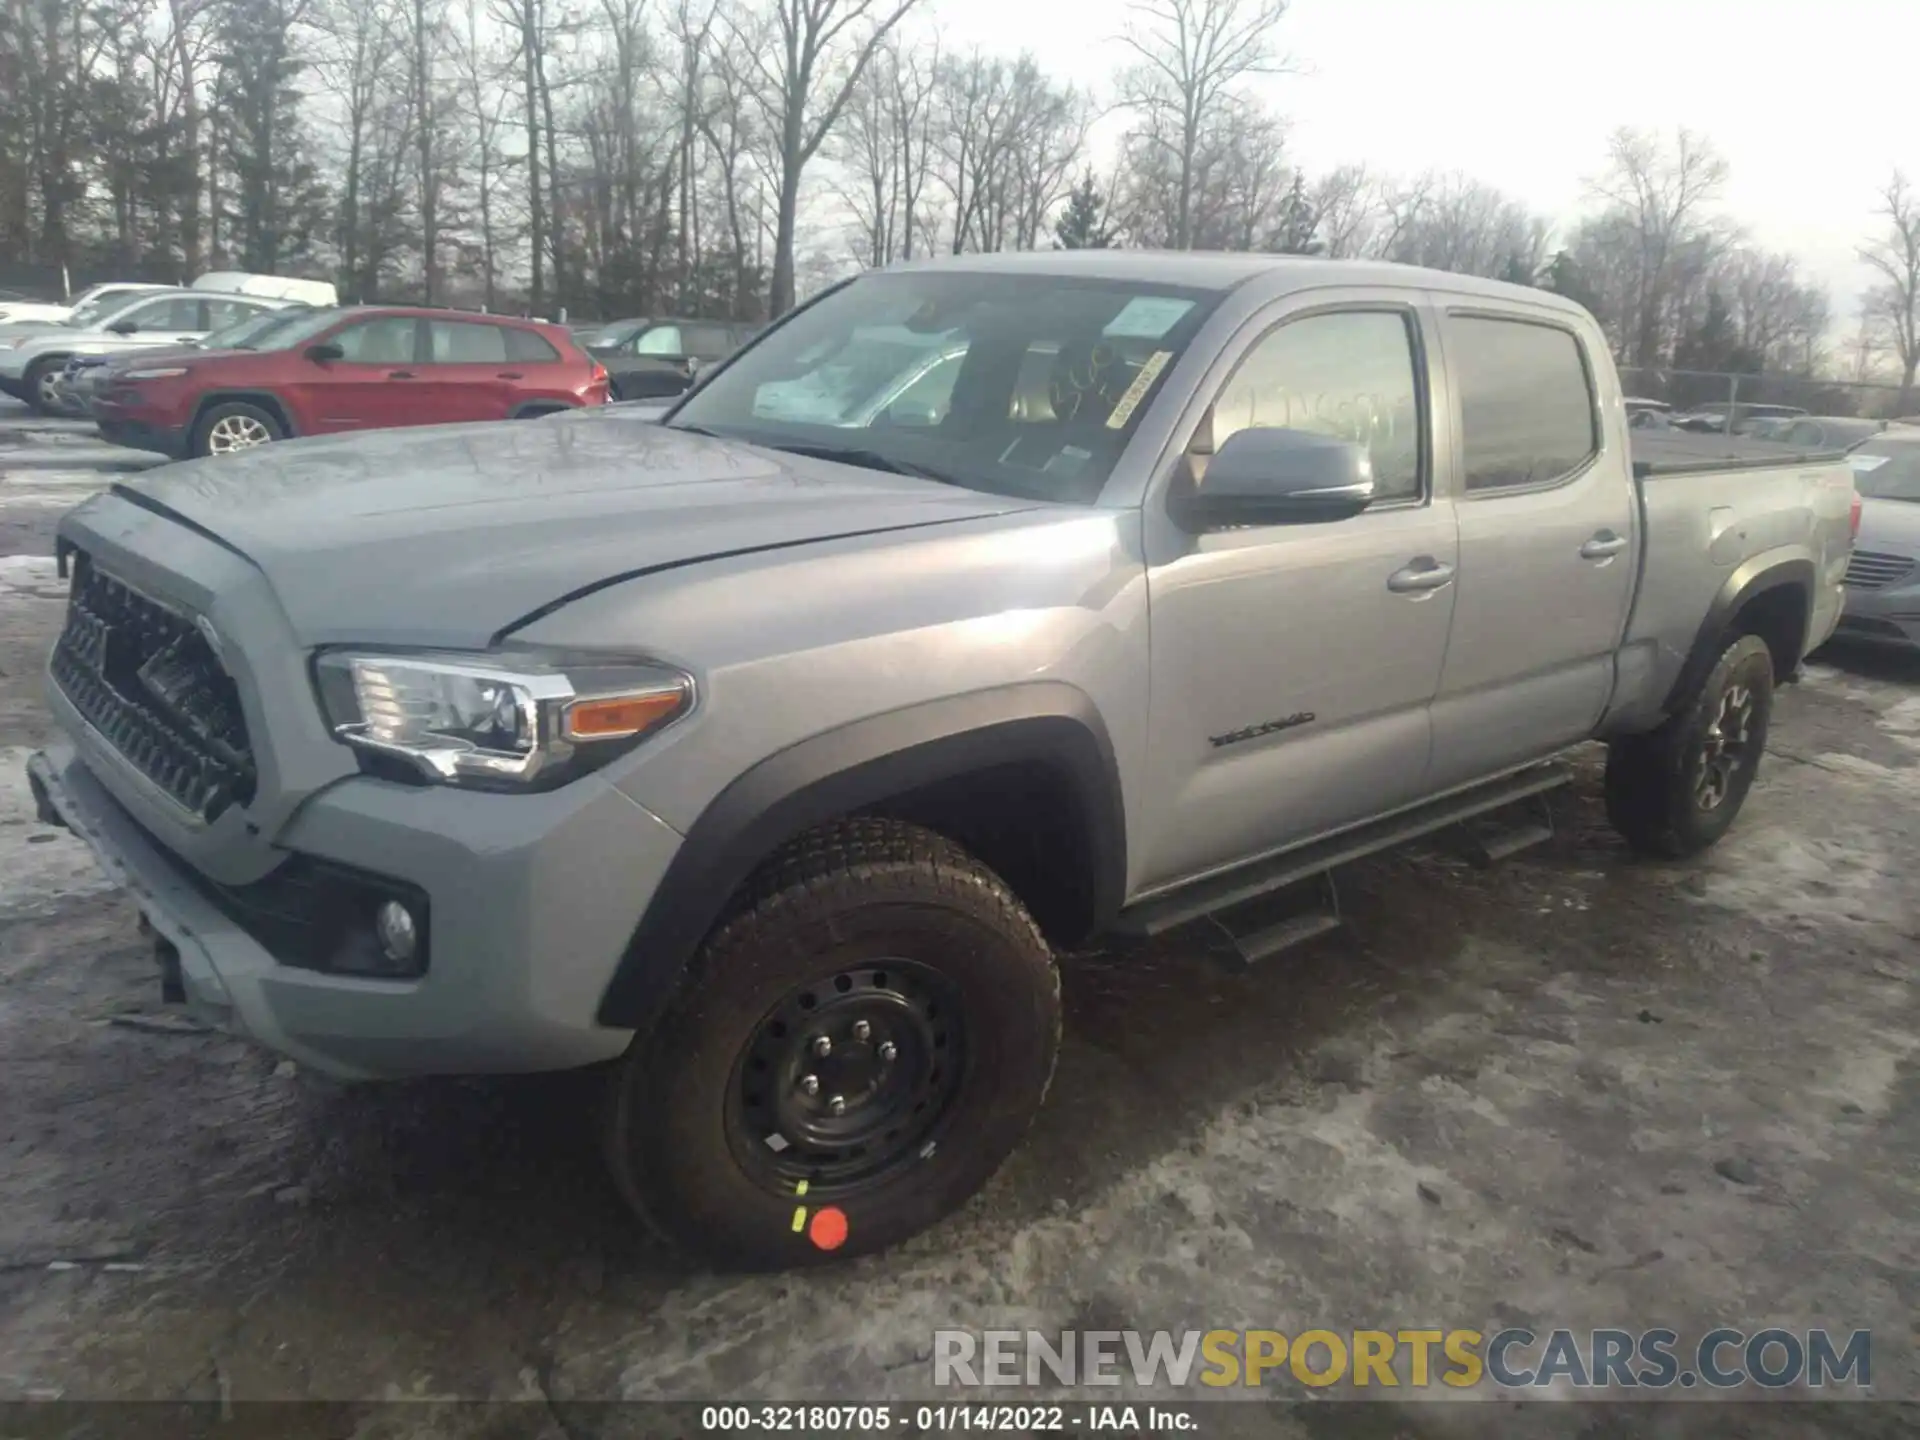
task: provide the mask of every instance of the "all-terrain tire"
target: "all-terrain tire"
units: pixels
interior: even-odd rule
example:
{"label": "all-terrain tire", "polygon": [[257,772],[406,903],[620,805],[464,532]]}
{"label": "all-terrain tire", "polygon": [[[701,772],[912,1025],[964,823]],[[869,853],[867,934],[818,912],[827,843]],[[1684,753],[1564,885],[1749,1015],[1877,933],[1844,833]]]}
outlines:
{"label": "all-terrain tire", "polygon": [[[1775,683],[1771,651],[1759,636],[1733,636],[1688,701],[1658,730],[1611,743],[1605,775],[1605,803],[1610,822],[1636,852],[1660,858],[1677,859],[1697,854],[1717,842],[1734,822],[1757,774],[1768,731]],[[1738,752],[1726,762],[1736,727]],[[1728,717],[1741,717],[1737,727]]]}
{"label": "all-terrain tire", "polygon": [[[240,401],[227,401],[210,406],[198,417],[191,432],[189,453],[191,457],[203,457],[216,453],[230,453],[286,438],[286,429],[274,414],[260,406]],[[243,444],[222,444],[222,437],[230,434],[236,437],[248,437]]]}
{"label": "all-terrain tire", "polygon": [[[1018,1144],[1045,1096],[1057,1055],[1061,1016],[1058,975],[1050,949],[1025,907],[998,876],[964,849],[931,831],[896,821],[865,817],[836,823],[800,837],[761,868],[703,947],[666,1010],[613,1069],[603,1141],[613,1180],[631,1207],[655,1232],[727,1269],[784,1269],[881,1250],[937,1222],[980,1189]],[[787,1143],[742,1103],[767,1067],[766,1037],[797,1002],[824,1014],[855,985],[913,989],[885,967],[903,962],[951,1000],[937,1021],[939,1050],[914,1050],[923,1079],[959,1056],[951,1091],[892,1161],[873,1178],[812,1186],[770,1171]],[[801,1026],[794,1044],[817,1046]]]}

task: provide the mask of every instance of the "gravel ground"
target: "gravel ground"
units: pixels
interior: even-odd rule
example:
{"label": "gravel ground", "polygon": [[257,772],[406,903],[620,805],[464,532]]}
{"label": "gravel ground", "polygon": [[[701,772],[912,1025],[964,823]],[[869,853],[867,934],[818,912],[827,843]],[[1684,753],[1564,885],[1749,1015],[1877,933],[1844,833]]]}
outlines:
{"label": "gravel ground", "polygon": [[[107,478],[74,427],[26,429],[0,414],[0,1397],[516,1401],[521,1430],[578,1438],[609,1422],[597,1400],[917,1397],[930,1394],[934,1328],[1476,1327],[1871,1328],[1876,1396],[1920,1400],[1920,1033],[1914,984],[1920,931],[1920,664],[1829,656],[1780,702],[1767,767],[1733,836],[1699,863],[1634,863],[1599,815],[1597,755],[1583,755],[1553,843],[1483,871],[1438,846],[1365,863],[1342,878],[1347,929],[1246,974],[1226,969],[1204,935],[1178,934],[1142,953],[1076,956],[1066,965],[1068,1040],[1048,1105],[1025,1149],[965,1213],[894,1253],[807,1276],[744,1279],[706,1274],[635,1233],[598,1170],[589,1139],[593,1089],[581,1078],[340,1088],[226,1037],[170,1027],[134,916],[70,837],[35,823],[20,764],[45,733],[37,673],[63,610],[48,551],[57,510]],[[1561,1406],[1531,1416],[1538,1434],[1724,1433],[1725,1407],[1682,1405],[1613,1416]],[[1344,1434],[1484,1434],[1483,1405],[1345,1407]],[[1742,1433],[1912,1433],[1890,1406],[1852,1405],[1742,1419]],[[1215,1407],[1201,1433],[1324,1434],[1325,1405]],[[478,1420],[419,1406],[360,1420],[363,1433],[447,1433]]]}

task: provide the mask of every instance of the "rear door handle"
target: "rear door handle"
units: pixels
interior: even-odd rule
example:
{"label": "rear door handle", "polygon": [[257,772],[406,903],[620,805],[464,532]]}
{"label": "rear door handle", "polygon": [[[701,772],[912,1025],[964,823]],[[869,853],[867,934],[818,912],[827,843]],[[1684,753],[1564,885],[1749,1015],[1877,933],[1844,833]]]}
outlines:
{"label": "rear door handle", "polygon": [[1618,554],[1626,548],[1629,542],[1626,538],[1609,531],[1601,531],[1591,538],[1580,548],[1580,557],[1592,560],[1605,559]]}
{"label": "rear door handle", "polygon": [[524,378],[523,372],[498,372],[497,378],[512,380],[518,380]]}
{"label": "rear door handle", "polygon": [[1421,593],[1435,591],[1451,583],[1455,573],[1454,565],[1434,561],[1429,557],[1423,557],[1389,575],[1387,585],[1389,590],[1396,593]]}
{"label": "rear door handle", "polygon": [[402,370],[396,370],[388,374],[387,379],[403,380],[415,378],[414,373]]}

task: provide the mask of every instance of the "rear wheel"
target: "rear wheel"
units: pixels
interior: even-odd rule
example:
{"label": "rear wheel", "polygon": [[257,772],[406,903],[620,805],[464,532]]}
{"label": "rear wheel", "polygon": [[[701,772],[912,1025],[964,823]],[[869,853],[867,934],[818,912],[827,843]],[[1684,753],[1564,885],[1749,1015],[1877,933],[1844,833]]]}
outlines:
{"label": "rear wheel", "polygon": [[1609,820],[1636,851],[1664,858],[1684,858],[1710,847],[1732,826],[1757,775],[1770,721],[1774,689],[1772,656],[1764,640],[1743,634],[1732,639],[1686,705],[1655,732],[1615,741],[1610,748],[1604,785]]}
{"label": "rear wheel", "polygon": [[1060,1019],[1058,980],[1050,950],[1023,906],[995,873],[945,838],[903,823],[864,818],[806,835],[770,862],[700,953],[678,995],[651,1033],[639,1038],[612,1078],[605,1151],[618,1187],[643,1220],[663,1235],[729,1267],[779,1269],[880,1250],[936,1222],[977,1191],[1017,1145],[1045,1094],[1057,1050]]}
{"label": "rear wheel", "polygon": [[200,418],[193,432],[191,452],[194,457],[234,453],[284,438],[284,431],[276,417],[261,407],[243,402],[226,402],[209,408]]}

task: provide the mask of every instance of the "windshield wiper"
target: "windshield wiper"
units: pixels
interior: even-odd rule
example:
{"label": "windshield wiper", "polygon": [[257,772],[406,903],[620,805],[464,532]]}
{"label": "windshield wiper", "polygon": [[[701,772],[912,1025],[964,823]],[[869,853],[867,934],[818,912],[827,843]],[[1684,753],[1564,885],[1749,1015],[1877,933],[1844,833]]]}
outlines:
{"label": "windshield wiper", "polygon": [[821,442],[780,440],[758,442],[767,448],[864,468],[929,480],[948,485],[960,486],[962,482],[938,470],[911,461],[899,459],[868,448]]}

